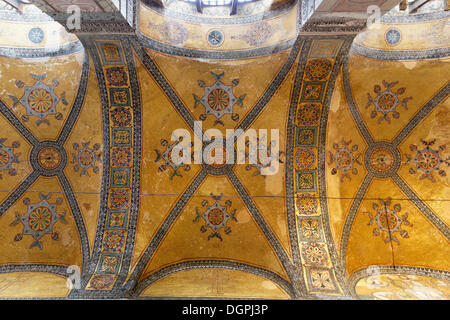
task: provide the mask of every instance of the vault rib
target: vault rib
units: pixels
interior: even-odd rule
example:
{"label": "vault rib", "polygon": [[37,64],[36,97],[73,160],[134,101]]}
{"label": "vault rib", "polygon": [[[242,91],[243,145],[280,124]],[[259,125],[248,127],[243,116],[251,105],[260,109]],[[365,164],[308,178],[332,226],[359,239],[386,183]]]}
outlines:
{"label": "vault rib", "polygon": [[146,266],[166,235],[168,231],[182,211],[195,192],[207,176],[207,170],[202,169],[177,202],[158,230],[135,267],[130,277],[123,286],[129,288],[133,288],[135,284],[145,270]]}
{"label": "vault rib", "polygon": [[441,220],[438,216],[434,214],[432,210],[427,206],[425,202],[418,197],[415,193],[405,182],[397,173],[391,178],[401,190],[404,194],[405,193],[409,201],[411,201],[419,210],[449,241],[450,239],[450,230],[444,221]]}
{"label": "vault rib", "polygon": [[428,116],[434,109],[438,105],[447,98],[450,93],[450,81],[432,97],[417,113],[394,139],[392,143],[396,147],[416,128],[418,124]]}

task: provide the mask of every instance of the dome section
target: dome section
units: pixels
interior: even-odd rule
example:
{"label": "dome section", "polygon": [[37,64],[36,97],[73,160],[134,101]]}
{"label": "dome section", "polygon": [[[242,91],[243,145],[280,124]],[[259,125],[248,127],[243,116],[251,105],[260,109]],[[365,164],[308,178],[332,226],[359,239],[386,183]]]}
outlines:
{"label": "dome section", "polygon": [[159,5],[152,1],[142,1],[138,10],[139,19],[136,33],[144,46],[169,54],[188,57],[200,57],[210,53],[209,57],[219,59],[230,59],[247,57],[278,52],[292,47],[298,32],[298,4],[294,1],[255,1],[239,0],[234,7],[229,0],[202,0],[203,8],[197,8],[196,2],[187,1],[174,1],[164,6]]}
{"label": "dome section", "polygon": [[445,10],[445,1],[441,0],[436,0],[428,2],[421,7],[415,9],[409,6],[404,10],[399,5],[395,7],[388,13],[382,17],[380,21],[372,24],[363,32],[356,36],[352,48],[352,52],[370,58],[390,60],[403,60],[435,58],[441,58],[449,55],[450,39],[450,11]]}
{"label": "dome section", "polygon": [[34,5],[24,5],[20,12],[5,2],[0,0],[0,29],[2,30],[0,40],[0,55],[4,56],[29,58],[40,57],[47,57],[65,55],[83,50],[82,44],[74,34],[67,32],[65,28],[51,17],[44,13]]}

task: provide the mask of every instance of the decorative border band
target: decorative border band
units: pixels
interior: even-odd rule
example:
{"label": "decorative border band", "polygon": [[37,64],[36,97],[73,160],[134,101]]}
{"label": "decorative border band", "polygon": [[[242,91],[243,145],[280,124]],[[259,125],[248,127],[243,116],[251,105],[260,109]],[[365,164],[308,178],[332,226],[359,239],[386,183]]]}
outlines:
{"label": "decorative border band", "polygon": [[[332,263],[330,257],[334,257],[333,261],[338,261],[327,221],[328,217],[326,205],[326,197],[321,170],[324,163],[325,154],[321,147],[325,145],[322,141],[325,137],[324,132],[326,128],[327,116],[331,94],[341,63],[341,56],[347,53],[352,36],[327,37],[313,36],[306,44],[299,61],[299,67],[295,81],[292,96],[288,124],[286,166],[286,191],[288,198],[288,213],[295,216],[298,239],[297,249],[301,259],[301,265],[304,270],[309,295],[322,294],[342,295],[341,287],[346,292],[341,265]],[[304,106],[317,108],[318,117],[313,121],[306,123],[299,122],[300,109]],[[308,169],[298,167],[297,157],[299,153],[305,153],[317,155],[317,165],[313,162]],[[309,71],[315,63],[327,66],[325,75],[316,80]],[[318,250],[320,258],[319,263],[311,261],[307,252],[312,248]],[[305,226],[310,230],[314,230],[313,234],[303,233]],[[320,215],[317,210],[319,206],[323,209]]]}
{"label": "decorative border band", "polygon": [[380,21],[384,23],[402,23],[423,22],[435,20],[450,18],[450,11],[440,11],[438,12],[428,13],[408,15],[404,16],[386,15],[382,16],[381,20]]}
{"label": "decorative border band", "polygon": [[277,53],[292,48],[296,40],[295,38],[270,46],[261,48],[248,50],[223,52],[219,51],[210,51],[190,49],[177,47],[172,45],[162,43],[158,41],[148,38],[138,31],[137,32],[137,36],[140,41],[141,45],[147,48],[171,55],[180,56],[188,58],[222,59],[224,60],[229,59],[237,59],[248,58],[271,54]]}
{"label": "decorative border band", "polygon": [[71,54],[76,53],[84,49],[82,44],[79,40],[65,45],[56,47],[36,48],[28,48],[6,47],[0,47],[0,56],[5,56],[15,58],[40,58],[49,57],[62,56]]}
{"label": "decorative border band", "polygon": [[[90,279],[85,289],[97,292],[119,287],[127,272],[134,239],[136,215],[139,204],[140,150],[140,94],[137,88],[137,78],[131,49],[126,38],[110,36],[97,36],[92,39],[83,39],[87,43],[94,62],[102,93],[102,103],[105,131],[105,148],[110,149],[104,154],[107,161],[104,171],[107,187],[102,189],[102,208],[96,235],[93,255],[88,273]],[[129,121],[109,121],[109,115],[119,111],[129,115]],[[129,160],[125,163],[119,165],[113,161],[113,156],[119,152],[129,153]],[[109,74],[116,72],[120,74],[122,80],[117,80]]]}
{"label": "decorative border band", "polygon": [[[19,22],[51,22],[55,20],[66,20],[70,15],[64,12],[49,12],[33,14],[22,14],[17,12],[9,11],[0,11],[0,20],[12,21]],[[123,16],[119,13],[111,12],[82,12],[82,21],[86,20],[91,21],[113,21],[124,20]]]}
{"label": "decorative border band", "polygon": [[433,59],[444,58],[450,56],[450,47],[418,51],[407,51],[409,50],[390,51],[368,48],[355,43],[354,42],[351,48],[351,53],[353,53],[362,56],[379,60],[412,60]]}

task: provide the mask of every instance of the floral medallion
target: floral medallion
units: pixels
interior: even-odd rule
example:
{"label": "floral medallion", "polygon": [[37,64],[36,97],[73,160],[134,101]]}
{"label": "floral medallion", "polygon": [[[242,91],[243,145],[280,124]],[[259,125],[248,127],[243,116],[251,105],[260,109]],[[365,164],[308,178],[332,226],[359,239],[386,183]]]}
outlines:
{"label": "floral medallion", "polygon": [[46,170],[53,170],[57,168],[61,163],[62,157],[60,151],[54,147],[49,146],[41,149],[38,154],[38,158],[37,161],[40,166]]}
{"label": "floral medallion", "polygon": [[113,283],[115,279],[116,278],[112,275],[108,274],[95,274],[92,278],[90,282],[90,289],[99,290],[103,290],[109,288]]}
{"label": "floral medallion", "polygon": [[433,182],[436,181],[432,173],[436,171],[441,176],[446,176],[446,172],[445,170],[450,164],[450,157],[443,158],[440,154],[446,149],[446,145],[442,145],[435,148],[431,147],[436,143],[436,139],[428,141],[421,139],[421,142],[424,147],[421,149],[415,144],[410,145],[410,150],[416,154],[412,155],[406,155],[407,160],[405,164],[412,163],[416,166],[409,170],[410,174],[415,174],[419,172],[423,172],[419,179],[424,179],[426,178]]}
{"label": "floral medallion", "polygon": [[107,231],[103,242],[103,247],[105,251],[112,252],[119,252],[123,245],[125,240],[125,236],[123,231]]}
{"label": "floral medallion", "polygon": [[128,78],[127,73],[124,67],[120,66],[116,66],[114,67],[110,67],[106,68],[106,78],[111,86],[126,86],[128,83]]}
{"label": "floral medallion", "polygon": [[398,44],[401,40],[401,33],[396,29],[390,28],[385,34],[385,40],[389,45],[394,46]]}
{"label": "floral medallion", "polygon": [[379,172],[384,172],[389,170],[392,168],[394,161],[394,156],[390,150],[386,148],[378,148],[373,151],[370,157],[370,161],[371,167],[375,170]]}
{"label": "floral medallion", "polygon": [[341,182],[346,178],[351,179],[349,172],[354,175],[358,175],[358,170],[355,165],[361,165],[359,159],[361,155],[357,152],[358,150],[358,145],[350,146],[352,141],[345,141],[343,138],[341,144],[334,143],[333,148],[335,152],[328,151],[329,155],[329,159],[328,164],[330,165],[334,164],[336,166],[332,169],[331,174],[335,175],[339,172],[341,173],[340,178]]}
{"label": "floral medallion", "polygon": [[304,104],[299,107],[299,108],[297,112],[297,120],[300,125],[308,126],[315,125],[317,124],[320,118],[321,108],[319,104]]}
{"label": "floral medallion", "polygon": [[327,251],[326,253],[325,245],[318,243],[313,242],[309,243],[302,243],[302,256],[304,260],[307,265],[326,267],[328,263]]}
{"label": "floral medallion", "polygon": [[335,291],[336,289],[334,284],[333,277],[329,270],[321,268],[317,269],[310,268],[310,281],[312,289],[314,289],[322,291]]}
{"label": "floral medallion", "polygon": [[127,167],[131,165],[132,155],[131,151],[129,147],[117,147],[119,148],[114,148],[112,151],[112,165],[115,167]]}
{"label": "floral medallion", "polygon": [[19,158],[18,160],[19,154],[14,154],[14,149],[20,147],[20,143],[18,141],[14,141],[11,146],[7,146],[5,143],[7,139],[5,138],[0,138],[0,179],[3,179],[2,172],[7,172],[11,176],[17,175],[17,169],[13,168],[13,164],[19,163]]}
{"label": "floral medallion", "polygon": [[128,208],[129,204],[130,196],[127,189],[112,189],[110,195],[110,202],[111,208],[118,209],[124,209]]}
{"label": "floral medallion", "polygon": [[305,68],[305,77],[312,81],[318,81],[323,80],[328,77],[328,76],[331,72],[332,68],[332,64],[329,60],[325,59],[311,59],[313,60],[309,60]]}
{"label": "floral medallion", "polygon": [[44,32],[41,28],[37,27],[31,28],[28,34],[28,39],[32,42],[36,44],[38,44],[42,42],[44,40],[45,36]]}
{"label": "floral medallion", "polygon": [[227,226],[227,224],[230,219],[237,222],[236,215],[236,208],[231,213],[227,210],[230,210],[232,205],[231,200],[225,201],[224,205],[220,204],[222,199],[223,195],[217,196],[211,194],[211,198],[216,201],[212,205],[208,205],[208,200],[202,200],[202,206],[206,209],[202,214],[196,206],[196,216],[193,222],[195,223],[203,219],[204,223],[200,230],[203,233],[207,231],[207,227],[213,232],[208,236],[208,240],[215,237],[221,240],[223,240],[219,230],[224,229],[225,234],[231,234],[231,227]]}
{"label": "floral medallion", "polygon": [[273,27],[268,23],[264,21],[262,21],[252,25],[248,31],[243,34],[230,37],[235,40],[238,39],[245,41],[248,44],[252,46],[257,47],[263,45],[275,33],[277,29]]}
{"label": "floral medallion", "polygon": [[243,100],[245,99],[246,93],[239,98],[236,98],[233,92],[233,88],[239,84],[239,80],[235,78],[232,82],[232,85],[225,85],[221,80],[225,73],[217,74],[211,72],[216,81],[215,83],[207,87],[204,81],[199,81],[198,83],[200,87],[204,89],[203,97],[199,97],[193,93],[193,96],[195,101],[194,108],[196,108],[200,103],[205,109],[205,113],[200,115],[199,119],[205,121],[208,115],[213,115],[217,119],[213,125],[224,123],[219,119],[227,114],[231,114],[232,120],[237,121],[239,120],[239,114],[233,112],[233,108],[236,103],[243,108]]}
{"label": "floral medallion", "polygon": [[98,152],[100,148],[100,144],[94,144],[93,148],[89,148],[90,142],[81,143],[81,147],[78,143],[74,143],[73,147],[76,152],[72,154],[73,158],[72,162],[74,165],[74,171],[77,172],[81,170],[80,176],[85,175],[89,176],[88,171],[89,168],[93,168],[94,173],[99,173],[99,167],[95,164],[100,158],[100,153]]}
{"label": "floral medallion", "polygon": [[[62,114],[56,111],[56,107],[60,99],[56,95],[54,92],[54,88],[59,85],[59,81],[55,78],[52,82],[52,85],[48,85],[41,81],[46,79],[46,74],[38,76],[31,73],[32,78],[36,80],[36,82],[32,86],[26,87],[23,81],[17,80],[15,85],[19,88],[24,88],[24,95],[19,99],[10,95],[10,98],[14,101],[13,110],[19,103],[25,107],[26,111],[26,115],[22,115],[22,121],[29,121],[29,116],[34,116],[38,118],[36,122],[37,125],[44,123],[51,125],[47,118],[50,115],[55,115],[56,120],[62,120]],[[64,105],[68,105],[68,103],[65,99],[65,92],[62,92],[61,99]]]}
{"label": "floral medallion", "polygon": [[368,94],[368,102],[365,108],[368,108],[373,105],[375,107],[371,113],[371,118],[375,118],[380,113],[382,114],[378,119],[378,123],[380,123],[384,120],[388,123],[392,122],[389,116],[390,114],[395,119],[399,119],[400,115],[397,109],[401,105],[405,109],[407,109],[407,102],[412,99],[412,97],[408,97],[401,100],[400,96],[406,92],[406,88],[400,88],[394,92],[393,88],[398,82],[389,83],[383,80],[383,84],[385,88],[383,92],[381,86],[377,85],[374,86],[375,98],[372,98],[370,94]]}
{"label": "floral medallion", "polygon": [[225,37],[222,31],[215,29],[208,32],[207,39],[209,44],[215,47],[220,46],[224,41]]}
{"label": "floral medallion", "polygon": [[65,212],[58,214],[56,211],[57,206],[62,204],[62,198],[58,198],[55,203],[49,203],[48,201],[50,198],[51,194],[45,195],[40,192],[40,197],[41,201],[39,203],[31,204],[29,198],[24,198],[23,203],[28,206],[27,212],[21,216],[19,213],[16,213],[16,220],[11,223],[12,226],[17,225],[20,221],[24,227],[23,232],[16,235],[14,239],[16,241],[22,240],[24,235],[31,235],[36,240],[31,244],[30,248],[36,246],[43,250],[42,242],[41,244],[40,240],[43,236],[50,233],[53,240],[58,240],[60,235],[52,230],[54,225],[58,220],[66,224],[65,216]]}
{"label": "floral medallion", "polygon": [[317,213],[318,203],[315,194],[304,193],[302,194],[297,195],[296,200],[297,209],[298,209],[300,215],[312,215],[316,213]]}
{"label": "floral medallion", "polygon": [[119,127],[129,127],[131,124],[132,117],[131,113],[129,109],[124,107],[117,107],[111,111],[111,119],[113,123],[114,126]]}
{"label": "floral medallion", "polygon": [[297,150],[295,154],[295,162],[298,168],[301,169],[309,169],[314,167],[315,165],[315,157],[316,159],[314,152],[310,149],[305,148],[301,148]]}
{"label": "floral medallion", "polygon": [[366,212],[370,218],[369,225],[375,225],[373,232],[374,236],[379,236],[381,234],[385,234],[384,243],[394,242],[401,244],[395,235],[398,234],[404,238],[409,238],[408,232],[402,229],[402,225],[409,226],[413,225],[407,220],[408,216],[408,212],[400,216],[401,206],[400,204],[395,204],[392,209],[390,207],[393,199],[389,198],[385,200],[380,199],[381,206],[377,203],[373,203],[372,207],[376,214],[369,213],[371,212]]}

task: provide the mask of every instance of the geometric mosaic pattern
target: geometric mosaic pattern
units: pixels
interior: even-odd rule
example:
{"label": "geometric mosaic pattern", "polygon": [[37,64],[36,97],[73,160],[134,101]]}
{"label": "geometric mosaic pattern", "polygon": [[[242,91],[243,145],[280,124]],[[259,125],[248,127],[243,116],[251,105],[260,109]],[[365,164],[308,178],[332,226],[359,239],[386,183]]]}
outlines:
{"label": "geometric mosaic pattern", "polygon": [[401,206],[400,204],[394,204],[393,209],[389,208],[391,203],[391,199],[389,198],[385,200],[380,200],[381,206],[377,203],[373,203],[373,210],[376,212],[372,215],[371,213],[367,213],[370,218],[369,225],[374,224],[373,234],[376,236],[380,235],[380,233],[387,233],[387,235],[383,241],[387,243],[391,241],[394,241],[400,244],[399,239],[394,235],[397,233],[404,238],[408,238],[408,232],[402,229],[402,225],[411,226],[411,223],[407,220],[408,214],[406,213],[400,216]]}
{"label": "geometric mosaic pattern", "polygon": [[[97,259],[97,265],[85,290],[111,290],[120,274],[124,264],[124,254],[127,248],[127,238],[135,236],[130,234],[128,226],[132,215],[132,209],[136,204],[136,196],[133,196],[133,178],[135,174],[133,170],[135,154],[139,144],[135,141],[134,134],[136,129],[133,123],[120,117],[121,121],[113,121],[108,129],[111,138],[109,152],[111,158],[109,166],[109,185],[106,189],[108,198],[105,210],[107,223],[104,230],[100,253]],[[108,94],[107,106],[109,110],[118,110],[114,107],[126,109],[126,117],[135,110],[133,118],[137,118],[135,107],[136,102],[132,96],[132,87],[128,80],[133,76],[127,72],[130,67],[129,53],[125,53],[122,42],[115,40],[110,41],[99,40],[95,42],[95,47],[91,47],[91,54],[97,57],[101,57],[96,64],[97,72],[106,75],[105,88]],[[112,78],[109,65],[113,65],[116,75]],[[85,149],[89,145],[85,144]]]}
{"label": "geometric mosaic pattern", "polygon": [[436,139],[434,139],[429,141],[421,140],[422,147],[421,149],[416,145],[411,145],[410,150],[416,154],[411,155],[407,154],[405,155],[407,159],[406,163],[409,164],[409,163],[413,164],[409,171],[412,175],[421,172],[420,179],[428,179],[432,182],[436,181],[433,175],[433,171],[437,171],[438,176],[446,177],[446,167],[450,166],[450,157],[445,158],[445,159],[440,156],[440,153],[446,149],[446,145],[441,145],[435,149],[431,147],[436,143]]}
{"label": "geometric mosaic pattern", "polygon": [[[296,107],[295,137],[294,146],[309,146],[294,149],[294,160],[296,164],[293,170],[296,200],[295,204],[296,220],[303,272],[305,273],[307,289],[309,293],[324,293],[341,294],[341,290],[335,278],[335,271],[329,260],[329,248],[323,235],[325,231],[322,223],[318,188],[319,178],[318,165],[314,158],[319,148],[317,137],[323,108],[327,103],[325,92],[334,83],[330,83],[330,77],[333,67],[336,63],[336,56],[344,41],[335,41],[334,48],[329,55],[330,47],[326,47],[322,54],[314,50],[315,55],[327,55],[321,59],[305,57],[305,67],[302,74],[300,67],[297,75],[296,84],[300,84],[297,90],[299,97],[297,107],[293,103],[292,108]],[[310,47],[316,48],[320,47],[321,40],[309,42]]]}
{"label": "geometric mosaic pattern", "polygon": [[391,122],[390,115],[395,119],[399,119],[400,114],[397,108],[400,105],[402,105],[404,109],[407,109],[407,102],[412,99],[412,97],[408,97],[401,100],[400,96],[407,90],[404,88],[400,88],[395,92],[392,91],[394,86],[399,82],[388,83],[383,80],[384,92],[380,85],[375,85],[374,90],[375,94],[377,94],[375,98],[372,98],[370,94],[368,94],[368,102],[365,108],[369,108],[373,104],[374,108],[371,114],[371,118],[376,118],[379,112],[381,115],[378,119],[378,123],[380,123],[384,120],[389,123]]}
{"label": "geometric mosaic pattern", "polygon": [[[23,121],[28,121],[30,115],[38,118],[35,124],[39,125],[43,123],[50,124],[49,120],[47,120],[47,116],[54,115],[57,120],[62,120],[62,114],[56,110],[56,106],[60,100],[54,92],[54,88],[60,83],[57,79],[53,79],[52,84],[50,86],[41,81],[46,79],[46,74],[38,76],[38,75],[31,74],[31,76],[35,81],[34,85],[27,87],[22,80],[16,80],[16,86],[19,88],[24,88],[23,96],[19,99],[11,95],[10,96],[14,103],[13,108],[14,110],[17,104],[19,103],[25,107],[26,111],[26,115],[21,116]],[[63,93],[61,99],[64,105],[68,105],[64,97],[65,93]]]}
{"label": "geometric mosaic pattern", "polygon": [[13,164],[19,163],[19,155],[14,152],[14,148],[18,148],[21,144],[17,141],[13,142],[11,146],[4,145],[7,138],[1,138],[0,141],[0,179],[2,179],[2,173],[6,173],[12,176],[17,174],[16,168],[14,170]]}
{"label": "geometric mosaic pattern", "polygon": [[[27,87],[19,79],[15,85],[24,92],[20,99],[11,97],[15,105],[11,108],[1,101],[0,108],[8,122],[20,131],[31,147],[29,159],[33,172],[0,205],[0,216],[18,202],[26,208],[18,211],[11,225],[24,227],[10,242],[24,244],[23,239],[33,238],[30,250],[45,252],[48,242],[66,240],[55,229],[68,227],[65,217],[71,215],[79,232],[83,256],[81,289],[71,291],[69,298],[87,298],[136,297],[150,284],[178,271],[191,269],[218,268],[249,272],[274,282],[292,298],[328,297],[345,298],[352,294],[345,270],[345,255],[351,228],[369,184],[374,179],[391,179],[409,196],[427,219],[444,234],[448,236],[448,228],[397,175],[400,166],[407,166],[410,174],[433,183],[444,177],[449,164],[443,143],[439,147],[437,140],[425,138],[410,146],[410,152],[402,164],[399,145],[426,115],[448,95],[448,86],[440,90],[420,114],[414,115],[407,127],[392,142],[376,141],[367,129],[351,96],[346,58],[353,36],[310,36],[298,38],[277,76],[245,114],[237,114],[234,108],[237,103],[244,108],[243,101],[250,92],[238,98],[233,91],[240,81],[236,79],[229,85],[220,82],[224,74],[211,73],[215,80],[209,87],[201,80],[202,98],[194,95],[195,107],[200,106],[206,109],[200,120],[211,114],[219,125],[223,116],[230,116],[239,128],[246,129],[258,119],[291,70],[297,71],[290,95],[291,99],[286,126],[285,151],[270,158],[284,164],[283,180],[286,199],[280,212],[286,212],[291,252],[284,248],[253,195],[246,188],[248,181],[241,181],[232,165],[216,166],[204,164],[189,182],[179,178],[193,174],[193,168],[186,163],[174,164],[169,153],[179,143],[160,139],[153,147],[157,159],[149,161],[155,175],[167,169],[172,171],[166,183],[174,185],[188,183],[162,221],[155,228],[155,234],[144,247],[132,265],[132,258],[137,232],[138,212],[142,194],[141,181],[155,177],[141,177],[142,130],[146,128],[142,121],[141,88],[136,66],[147,71],[182,119],[192,128],[194,118],[152,59],[132,35],[105,36],[80,36],[86,53],[80,87],[72,107],[67,105],[63,94],[56,96],[57,79],[48,85],[44,76],[31,75],[36,80]],[[272,249],[286,274],[287,279],[265,268],[240,262],[217,259],[186,261],[164,267],[149,276],[143,277],[147,265],[152,262],[156,252],[200,187],[211,176],[225,177],[237,194],[237,200],[211,194],[212,201],[203,194],[198,206],[184,216],[198,237],[219,247],[233,241],[241,235],[235,230],[246,220],[239,210],[245,209]],[[372,209],[363,215],[373,241],[406,246],[416,227],[404,206],[387,197],[371,201]],[[337,76],[342,71],[349,111],[368,146],[366,150],[345,132],[334,140],[333,150],[325,150],[326,124]],[[339,252],[331,234],[325,176],[329,174],[340,186],[356,180],[366,169],[367,173],[345,219]],[[96,72],[89,76],[98,81],[101,101],[103,141],[79,139],[66,146],[66,142],[77,121],[86,91],[90,69]],[[76,173],[78,180],[101,176],[100,208],[93,246],[89,245],[85,223],[78,202],[67,178],[65,167]],[[380,116],[377,121],[384,124],[403,115],[396,108],[401,105],[406,109],[409,98],[400,98],[408,89],[402,88],[393,91],[396,83],[383,82],[384,89],[374,83],[376,96],[369,98],[373,118]],[[0,139],[0,179],[16,179],[18,165],[27,155],[16,152],[23,144],[5,136]],[[40,202],[22,196],[39,177],[56,177],[62,186],[64,196],[40,193]],[[34,116],[37,125],[50,124],[51,116],[64,123],[56,141],[38,139],[22,124]],[[158,30],[168,33],[174,42],[184,42],[186,34],[170,34],[177,27]],[[263,185],[270,179],[255,173],[252,181]],[[14,113],[19,102],[26,109],[26,116],[20,117]],[[59,102],[72,109],[63,120]],[[43,264],[28,270],[46,272],[50,266]],[[66,269],[56,266],[53,272],[66,276]],[[273,33],[262,30],[262,39]],[[60,209],[64,203],[68,208],[67,213]],[[325,172],[326,165],[332,166],[330,172]],[[279,159],[281,153],[285,153],[284,162]],[[12,273],[16,267],[7,266]]]}
{"label": "geometric mosaic pattern", "polygon": [[227,200],[224,206],[219,203],[223,196],[210,196],[215,200],[214,204],[208,206],[208,202],[206,200],[202,202],[202,206],[206,207],[206,211],[202,214],[196,207],[196,213],[197,215],[193,222],[196,222],[203,218],[205,223],[200,230],[202,232],[206,232],[208,227],[213,232],[208,236],[208,240],[215,237],[223,241],[222,237],[219,231],[223,228],[225,234],[231,234],[231,228],[226,224],[230,219],[236,222],[238,221],[235,216],[236,214],[236,209],[229,213],[226,208],[231,206],[232,204],[231,200]]}
{"label": "geometric mosaic pattern", "polygon": [[217,82],[210,86],[206,86],[205,82],[201,80],[197,82],[201,88],[204,88],[204,96],[199,97],[193,94],[195,100],[194,109],[200,104],[202,104],[205,110],[204,114],[200,115],[200,120],[204,121],[208,115],[213,115],[216,119],[215,124],[222,124],[224,123],[219,119],[226,114],[231,114],[232,120],[237,121],[239,120],[239,113],[233,113],[235,104],[237,104],[243,108],[244,106],[243,101],[247,95],[245,94],[238,98],[234,96],[233,88],[239,84],[239,79],[234,79],[231,86],[225,85],[221,80],[225,73],[217,74],[210,72]]}
{"label": "geometric mosaic pattern", "polygon": [[31,204],[29,197],[23,200],[24,204],[28,206],[27,212],[22,216],[16,212],[16,220],[10,224],[15,225],[20,222],[22,223],[24,227],[23,232],[16,235],[14,239],[16,241],[21,241],[24,235],[30,235],[36,240],[31,244],[30,248],[37,246],[42,250],[43,246],[40,240],[45,234],[51,234],[51,238],[57,241],[59,237],[57,233],[53,231],[53,226],[58,220],[66,224],[66,220],[64,219],[65,213],[59,214],[56,211],[56,206],[62,203],[62,198],[58,198],[55,204],[48,202],[50,195],[39,194],[41,200],[39,203]]}

